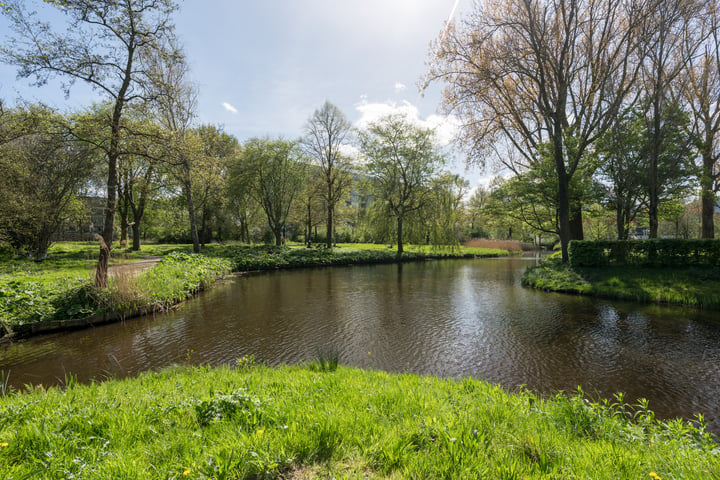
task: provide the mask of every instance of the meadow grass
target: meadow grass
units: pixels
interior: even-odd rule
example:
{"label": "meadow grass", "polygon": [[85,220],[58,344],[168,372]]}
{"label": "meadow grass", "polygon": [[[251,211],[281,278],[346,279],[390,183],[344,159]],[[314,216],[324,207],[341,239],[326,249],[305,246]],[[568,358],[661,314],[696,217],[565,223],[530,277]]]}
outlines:
{"label": "meadow grass", "polygon": [[594,267],[580,268],[561,263],[558,258],[548,258],[539,265],[528,268],[522,278],[522,284],[545,290],[595,296],[606,298],[649,303],[665,303],[690,306],[720,311],[720,269],[716,267],[634,267],[630,266],[614,267]]}
{"label": "meadow grass", "polygon": [[81,385],[71,382],[64,388],[33,388],[24,393],[11,393],[0,399],[0,478],[153,479],[157,478],[236,479],[282,478],[291,479],[332,478],[565,479],[651,479],[650,472],[663,479],[708,479],[720,476],[720,449],[702,425],[678,420],[659,422],[643,401],[633,408],[622,401],[591,403],[580,394],[543,397],[524,391],[511,394],[497,386],[471,379],[454,380],[344,368],[320,370],[301,365],[270,368],[244,361],[233,367],[178,367],[142,374],[134,379]]}

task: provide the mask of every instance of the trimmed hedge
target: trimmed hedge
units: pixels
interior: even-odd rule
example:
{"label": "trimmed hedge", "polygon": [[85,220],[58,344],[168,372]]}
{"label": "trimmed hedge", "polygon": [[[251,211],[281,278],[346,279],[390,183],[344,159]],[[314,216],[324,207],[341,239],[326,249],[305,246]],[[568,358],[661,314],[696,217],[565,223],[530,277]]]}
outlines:
{"label": "trimmed hedge", "polygon": [[604,241],[571,241],[569,245],[569,259],[572,267],[589,267],[622,266],[628,265],[637,266],[664,267],[693,266],[720,266],[720,240],[706,239],[699,240],[654,239],[650,240]]}

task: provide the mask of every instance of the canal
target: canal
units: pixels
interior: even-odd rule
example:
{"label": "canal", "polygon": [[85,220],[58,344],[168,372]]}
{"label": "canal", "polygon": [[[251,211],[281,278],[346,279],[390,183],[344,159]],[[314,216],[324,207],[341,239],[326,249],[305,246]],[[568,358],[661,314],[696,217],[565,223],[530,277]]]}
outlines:
{"label": "canal", "polygon": [[311,360],[322,351],[338,352],[342,364],[382,370],[453,377],[470,376],[500,384],[511,391],[521,386],[544,393],[575,390],[579,386],[593,396],[610,398],[616,392],[624,392],[626,402],[645,397],[660,418],[703,414],[715,432],[719,432],[720,408],[720,314],[676,307],[632,304],[537,291],[520,286],[521,274],[535,259],[507,258],[475,260],[447,260],[395,265],[340,267],[275,272],[238,276],[199,296],[173,312],[80,331],[38,337],[0,347],[0,367],[16,389],[26,384],[60,384],[71,374],[81,381],[127,376],[177,363],[224,365],[248,354],[270,365]]}

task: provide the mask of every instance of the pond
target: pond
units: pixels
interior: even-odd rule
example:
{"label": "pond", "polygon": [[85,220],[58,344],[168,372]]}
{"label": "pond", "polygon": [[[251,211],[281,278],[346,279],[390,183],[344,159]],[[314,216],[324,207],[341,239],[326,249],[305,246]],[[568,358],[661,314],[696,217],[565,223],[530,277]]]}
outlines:
{"label": "pond", "polygon": [[[510,258],[502,259],[432,261],[399,265],[339,267],[251,274],[234,278],[190,301],[174,312],[81,331],[43,336],[0,347],[0,369],[5,371],[12,386],[62,383],[70,373],[81,381],[126,376],[176,363],[211,364],[231,363],[245,354],[272,365],[313,360],[321,350],[338,352],[342,364],[392,371],[455,377],[469,376],[498,383],[510,390],[523,386],[540,392],[573,391],[579,386],[592,395],[611,398],[614,392],[625,392],[626,402],[646,397],[659,417],[691,417],[700,412],[710,421],[720,421],[720,313],[663,306],[648,306],[536,291],[519,285],[522,273],[535,259]],[[716,422],[711,430],[720,431]]]}

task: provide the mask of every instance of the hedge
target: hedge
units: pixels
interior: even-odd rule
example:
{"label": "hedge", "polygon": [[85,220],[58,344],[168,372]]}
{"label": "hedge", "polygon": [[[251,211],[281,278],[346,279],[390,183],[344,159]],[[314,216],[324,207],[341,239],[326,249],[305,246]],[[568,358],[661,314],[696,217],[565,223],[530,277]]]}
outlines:
{"label": "hedge", "polygon": [[675,267],[682,266],[720,266],[720,240],[707,239],[695,240],[663,239],[654,239],[650,240],[604,241],[571,241],[569,245],[569,259],[571,267],[627,266]]}

